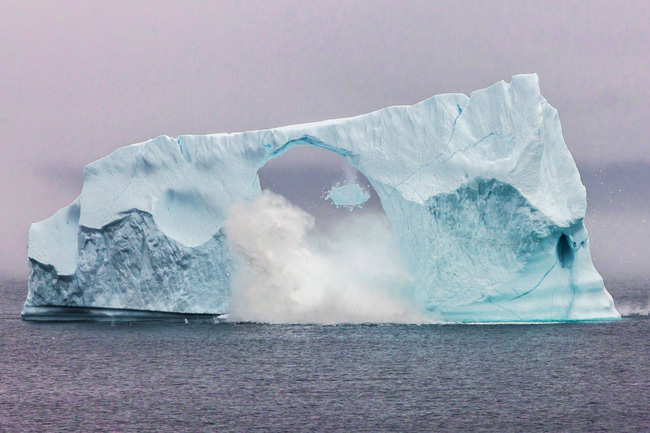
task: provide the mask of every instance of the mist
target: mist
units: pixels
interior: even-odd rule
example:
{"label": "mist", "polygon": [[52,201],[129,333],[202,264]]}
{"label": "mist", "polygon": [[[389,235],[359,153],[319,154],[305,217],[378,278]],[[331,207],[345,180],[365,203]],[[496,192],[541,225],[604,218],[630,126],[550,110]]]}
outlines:
{"label": "mist", "polygon": [[413,283],[400,255],[398,246],[385,215],[378,212],[353,213],[318,231],[314,216],[269,190],[264,190],[259,198],[251,202],[240,202],[231,207],[224,229],[230,246],[236,253],[235,272],[232,279],[230,321],[282,323],[319,323],[323,324],[344,323],[421,323],[427,320],[422,309],[413,302]]}

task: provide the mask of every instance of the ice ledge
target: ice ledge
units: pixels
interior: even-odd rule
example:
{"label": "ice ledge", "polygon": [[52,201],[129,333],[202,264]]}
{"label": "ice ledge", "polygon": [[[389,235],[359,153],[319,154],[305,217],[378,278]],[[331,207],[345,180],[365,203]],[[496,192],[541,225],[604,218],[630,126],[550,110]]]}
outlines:
{"label": "ice ledge", "polygon": [[82,307],[48,306],[25,306],[21,314],[22,319],[26,321],[89,321],[112,322],[152,321],[177,323],[206,322],[221,323],[220,314],[204,314],[182,313],[127,309]]}

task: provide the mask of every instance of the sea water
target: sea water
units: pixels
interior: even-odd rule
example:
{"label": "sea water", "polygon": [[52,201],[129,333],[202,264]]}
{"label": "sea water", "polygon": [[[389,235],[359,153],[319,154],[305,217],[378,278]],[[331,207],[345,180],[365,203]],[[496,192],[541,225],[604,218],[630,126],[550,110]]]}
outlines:
{"label": "sea water", "polygon": [[[225,432],[346,431],[350,432],[539,431],[647,431],[650,424],[650,320],[642,314],[611,322],[522,325],[290,325],[134,322],[104,322],[34,323],[22,321],[19,316],[26,292],[26,282],[7,281],[0,283],[0,432],[220,431]],[[618,304],[632,311],[647,304],[649,284],[637,281],[615,281],[608,284]]]}

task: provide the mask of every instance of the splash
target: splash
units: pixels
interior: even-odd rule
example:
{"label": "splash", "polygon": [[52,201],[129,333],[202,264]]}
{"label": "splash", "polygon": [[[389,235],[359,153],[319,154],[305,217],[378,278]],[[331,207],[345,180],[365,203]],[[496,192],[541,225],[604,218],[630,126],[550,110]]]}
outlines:
{"label": "splash", "polygon": [[633,304],[624,302],[618,303],[616,308],[623,317],[638,316],[650,316],[650,299],[643,305]]}
{"label": "splash", "polygon": [[266,190],[253,202],[239,202],[232,206],[224,228],[230,246],[237,254],[235,272],[233,276],[229,320],[277,323],[413,323],[421,323],[427,321],[424,311],[416,307],[412,291],[413,284],[399,254],[399,249],[387,221],[379,214],[351,215],[323,233],[316,232],[314,217],[276,193]]}

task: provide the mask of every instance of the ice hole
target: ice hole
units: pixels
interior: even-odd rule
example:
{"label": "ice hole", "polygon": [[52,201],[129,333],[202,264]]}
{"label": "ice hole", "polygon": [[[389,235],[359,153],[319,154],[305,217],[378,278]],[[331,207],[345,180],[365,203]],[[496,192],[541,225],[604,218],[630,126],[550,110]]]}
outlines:
{"label": "ice hole", "polygon": [[557,245],[556,251],[558,260],[560,264],[563,268],[571,267],[574,258],[574,254],[567,237],[565,234],[562,234],[559,239]]}
{"label": "ice hole", "polygon": [[[329,227],[333,224],[338,224],[347,219],[371,213],[379,214],[386,218],[380,201],[376,192],[366,177],[349,163],[344,157],[326,149],[306,146],[302,145],[291,149],[282,155],[267,162],[258,172],[261,188],[270,190],[285,197],[291,202],[314,216],[317,230],[321,231]],[[351,212],[349,208],[335,206],[332,201],[326,199],[327,193],[335,186],[340,186],[354,183],[370,193],[370,199],[360,207],[356,208]]]}

